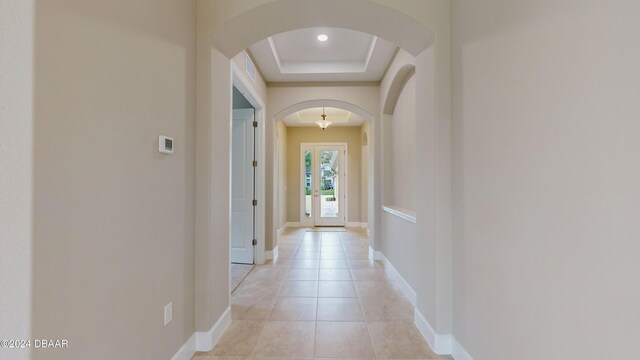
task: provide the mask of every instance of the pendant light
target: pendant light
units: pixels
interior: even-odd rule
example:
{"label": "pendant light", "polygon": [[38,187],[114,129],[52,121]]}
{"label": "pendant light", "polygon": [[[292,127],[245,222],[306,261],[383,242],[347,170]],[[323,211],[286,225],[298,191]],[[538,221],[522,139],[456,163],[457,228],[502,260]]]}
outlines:
{"label": "pendant light", "polygon": [[329,126],[333,123],[332,122],[328,120],[326,120],[327,115],[325,113],[325,109],[323,106],[323,112],[321,116],[323,120],[319,120],[315,123],[323,130],[324,130]]}

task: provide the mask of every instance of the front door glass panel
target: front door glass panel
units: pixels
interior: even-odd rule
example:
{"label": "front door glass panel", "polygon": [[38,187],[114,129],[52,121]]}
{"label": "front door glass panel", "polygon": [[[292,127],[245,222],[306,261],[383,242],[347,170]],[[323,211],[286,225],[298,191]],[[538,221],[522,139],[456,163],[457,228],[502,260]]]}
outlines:
{"label": "front door glass panel", "polygon": [[340,208],[339,203],[340,199],[339,194],[340,186],[340,179],[339,172],[340,168],[339,157],[340,152],[337,150],[321,150],[319,154],[320,164],[320,168],[318,169],[320,189],[320,216],[323,218],[338,218],[340,215]]}
{"label": "front door glass panel", "polygon": [[306,218],[312,218],[312,193],[313,189],[312,187],[313,183],[312,174],[312,151],[306,149],[304,152],[305,165],[304,174],[304,214]]}

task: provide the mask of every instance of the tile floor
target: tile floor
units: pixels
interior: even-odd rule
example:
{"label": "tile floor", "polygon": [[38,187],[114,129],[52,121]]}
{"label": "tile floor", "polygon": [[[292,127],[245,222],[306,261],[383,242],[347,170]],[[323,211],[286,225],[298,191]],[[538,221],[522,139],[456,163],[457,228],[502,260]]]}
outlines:
{"label": "tile floor", "polygon": [[241,282],[251,271],[256,265],[240,264],[230,263],[231,283],[230,287],[233,292]]}
{"label": "tile floor", "polygon": [[382,263],[368,260],[368,238],[361,229],[351,229],[346,232],[306,232],[302,229],[290,229],[278,239],[279,257],[277,262],[255,267],[231,295],[232,322],[212,351],[195,355],[193,359],[244,359],[275,358],[304,359],[323,358],[364,359],[451,359],[434,354],[413,323],[413,308],[396,284],[386,278]]}

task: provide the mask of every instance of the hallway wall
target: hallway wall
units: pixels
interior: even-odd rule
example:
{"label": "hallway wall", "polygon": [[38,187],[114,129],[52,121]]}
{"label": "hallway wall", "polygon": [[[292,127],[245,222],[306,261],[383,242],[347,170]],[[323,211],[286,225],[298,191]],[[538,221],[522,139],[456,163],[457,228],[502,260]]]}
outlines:
{"label": "hallway wall", "polygon": [[637,359],[640,336],[640,287],[638,283],[640,248],[640,148],[639,33],[639,1],[538,1],[529,3],[500,0],[454,0],[452,4],[453,34],[453,81],[455,212],[454,225],[454,335],[476,360]]}
{"label": "hallway wall", "polygon": [[[421,187],[425,181],[416,178],[416,170],[424,156],[416,154],[416,144],[418,137],[416,133],[416,90],[415,75],[410,75],[409,79],[402,79],[401,69],[408,65],[415,65],[415,57],[401,49],[396,55],[381,83],[380,92],[380,104],[384,108],[388,98],[396,98],[393,116],[385,114],[383,118],[382,148],[383,154],[382,165],[384,176],[383,205],[396,208],[415,217],[416,206],[416,186]],[[396,215],[383,211],[380,217],[381,236],[378,250],[389,260],[415,292],[427,280],[424,257],[417,249],[424,240],[418,235],[416,224],[400,218]],[[398,88],[391,85],[397,78],[403,81]]]}
{"label": "hallway wall", "polygon": [[324,130],[317,127],[288,127],[287,132],[287,181],[288,185],[287,198],[287,222],[300,222],[301,167],[300,148],[300,143],[327,142],[346,142],[348,146],[347,172],[348,180],[348,215],[347,222],[361,222],[360,209],[361,160],[361,138],[360,127],[342,126],[331,126]]}
{"label": "hallway wall", "polygon": [[369,201],[370,193],[370,188],[369,184],[372,182],[373,174],[369,171],[373,169],[370,163],[371,157],[371,147],[369,142],[371,135],[371,125],[366,121],[360,128],[361,138],[361,174],[360,197],[360,207],[361,221],[364,223],[368,223],[369,213],[369,206],[371,202]]}
{"label": "hallway wall", "polygon": [[[195,321],[194,297],[195,141],[195,50],[196,1],[173,0],[38,1],[35,11],[35,79],[33,236],[32,339],[68,339],[69,349],[35,349],[33,359],[170,359],[192,334]],[[173,155],[158,154],[158,138],[160,134],[174,137],[175,151]],[[163,327],[163,307],[173,302],[173,322]]]}
{"label": "hallway wall", "polygon": [[[0,245],[1,250],[0,271],[3,275],[0,279],[0,339],[27,339],[31,337],[31,313],[32,243],[32,233],[33,129],[33,92],[34,16],[35,0],[0,0],[0,135],[1,139],[0,148]],[[26,360],[30,358],[30,350],[0,349],[0,358],[4,357],[6,352],[11,352],[11,358],[17,360]]]}
{"label": "hallway wall", "polygon": [[278,157],[277,159],[278,163],[276,167],[278,170],[277,179],[278,177],[278,186],[274,187],[277,189],[277,200],[278,218],[277,225],[279,230],[281,228],[288,222],[287,217],[287,194],[289,183],[287,172],[289,164],[287,160],[288,156],[288,127],[281,121],[277,121],[277,128],[278,134],[277,139]]}
{"label": "hallway wall", "polygon": [[391,147],[389,150],[391,154],[392,200],[391,204],[384,205],[392,205],[413,211],[416,209],[416,191],[419,191],[421,186],[421,179],[416,178],[416,159],[420,158],[420,154],[416,154],[416,116],[415,109],[416,97],[415,80],[413,76],[406,83],[399,97],[389,129],[391,130]]}

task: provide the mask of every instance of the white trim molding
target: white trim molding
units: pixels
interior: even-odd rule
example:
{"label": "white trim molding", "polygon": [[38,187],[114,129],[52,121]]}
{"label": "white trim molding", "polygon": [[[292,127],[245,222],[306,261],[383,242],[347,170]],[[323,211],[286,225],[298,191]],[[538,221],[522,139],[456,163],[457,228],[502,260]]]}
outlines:
{"label": "white trim molding", "polygon": [[206,352],[212,350],[213,348],[219,340],[231,321],[231,309],[229,306],[209,331],[205,332],[196,332],[196,343],[195,350],[197,351]]}
{"label": "white trim molding", "polygon": [[265,259],[268,260],[273,260],[274,262],[277,261],[278,257],[278,246],[277,246],[271,251],[265,251]]}
{"label": "white trim molding", "polygon": [[191,360],[193,357],[196,351],[202,351],[204,352],[212,350],[230,323],[231,321],[231,310],[229,306],[209,331],[205,332],[194,332],[190,337],[185,344],[184,343],[171,359],[172,360]]}
{"label": "white trim molding", "polygon": [[413,289],[382,252],[376,251],[371,247],[369,247],[369,258],[372,260],[379,260],[383,262],[385,268],[385,272],[388,277],[398,283],[405,296],[409,299],[414,308],[414,323],[433,351],[440,355],[450,355],[456,360],[474,360],[471,356],[451,334],[438,334],[429,323],[420,311],[416,308],[417,300],[417,294]]}
{"label": "white trim molding", "polygon": [[283,224],[279,229],[278,228],[277,235],[282,235],[283,233],[287,228],[288,223]]}
{"label": "white trim molding", "polygon": [[463,346],[459,343],[455,337],[451,337],[451,356],[456,360],[473,360],[472,356],[467,352]]}
{"label": "white trim molding", "polygon": [[186,343],[181,346],[181,347],[171,359],[172,360],[191,360],[195,353],[196,349],[196,333],[193,333],[187,341]]}
{"label": "white trim molding", "polygon": [[379,251],[375,251],[370,245],[369,247],[369,259],[372,260],[382,260],[382,253]]}
{"label": "white trim molding", "polygon": [[448,334],[443,335],[437,334],[430,324],[424,317],[422,313],[416,308],[414,311],[414,323],[433,350],[436,354],[443,355],[451,354],[451,350],[452,336]]}
{"label": "white trim molding", "polygon": [[399,285],[404,294],[415,308],[417,301],[417,294],[409,284],[402,276],[387,258],[381,252],[377,251],[374,254],[374,260],[381,260],[384,265],[384,270],[386,274],[391,280],[396,281]]}
{"label": "white trim molding", "polygon": [[416,222],[416,213],[413,211],[406,209],[398,207],[392,206],[384,206],[384,205],[380,207],[382,207],[383,211],[415,224]]}

